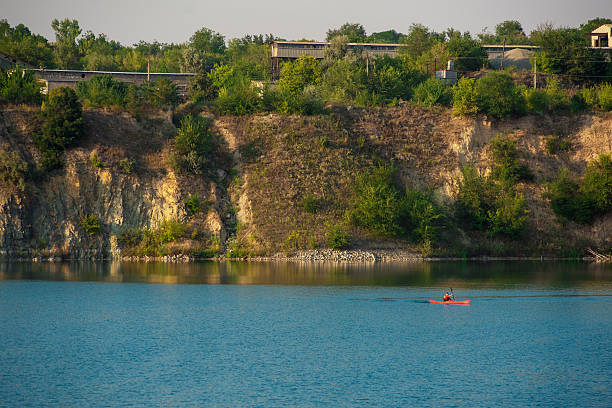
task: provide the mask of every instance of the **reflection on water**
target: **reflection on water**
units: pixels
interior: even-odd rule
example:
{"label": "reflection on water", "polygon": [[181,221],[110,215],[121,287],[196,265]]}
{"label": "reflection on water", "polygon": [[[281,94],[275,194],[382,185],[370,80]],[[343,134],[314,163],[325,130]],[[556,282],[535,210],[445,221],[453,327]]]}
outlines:
{"label": "reflection on water", "polygon": [[207,262],[174,264],[163,263],[109,262],[74,262],[70,263],[0,263],[0,280],[102,281],[107,282],[139,282],[173,284],[236,284],[240,285],[259,284],[286,285],[355,285],[378,286],[450,286],[454,287],[487,286],[491,287],[518,284],[569,286],[612,284],[612,266],[572,262],[431,262],[400,264],[347,264],[291,262]]}

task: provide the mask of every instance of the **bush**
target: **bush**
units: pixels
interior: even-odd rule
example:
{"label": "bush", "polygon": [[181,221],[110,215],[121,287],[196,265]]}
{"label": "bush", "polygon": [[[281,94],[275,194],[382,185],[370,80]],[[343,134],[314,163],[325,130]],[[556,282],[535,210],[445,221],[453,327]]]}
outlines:
{"label": "bush", "polygon": [[528,223],[527,211],[525,207],[524,197],[515,193],[513,189],[496,184],[489,179],[478,175],[473,167],[465,166],[462,170],[462,179],[459,186],[459,192],[455,206],[455,211],[458,219],[474,229],[486,231],[489,235],[498,236],[506,236],[512,238],[518,238],[524,231]]}
{"label": "bush", "polygon": [[526,102],[518,87],[515,86],[513,80],[507,73],[497,72],[492,72],[476,81],[475,85],[476,99],[479,110],[497,118],[501,119],[520,114],[525,113]]}
{"label": "bush", "polygon": [[579,194],[579,184],[570,178],[568,171],[564,169],[558,174],[557,178],[547,185],[547,191],[545,196],[550,200],[551,206],[557,217],[563,222],[566,220],[572,220],[581,223],[590,223],[595,215],[596,205],[592,198],[586,195]]}
{"label": "bush", "polygon": [[322,206],[322,201],[321,199],[310,194],[307,194],[302,200],[302,208],[307,212],[313,214],[317,213],[321,208]]}
{"label": "bush", "polygon": [[321,78],[321,68],[319,63],[313,56],[304,55],[292,62],[286,62],[282,67],[278,84],[279,89],[284,93],[295,95],[301,94],[306,86],[318,84]]}
{"label": "bush", "polygon": [[454,87],[453,96],[453,114],[457,116],[464,116],[475,115],[478,111],[478,107],[476,97],[475,84],[475,80],[471,78],[463,77],[457,83]]}
{"label": "bush", "polygon": [[327,229],[326,233],[327,237],[327,244],[330,248],[338,250],[348,248],[352,243],[352,238],[346,229],[342,224],[331,224],[331,223],[327,225]]}
{"label": "bush", "polygon": [[545,142],[545,147],[548,154],[553,155],[558,153],[558,152],[570,150],[572,146],[570,141],[566,139],[562,139],[561,137],[557,136],[552,136],[547,138]]}
{"label": "bush", "polygon": [[385,166],[376,167],[370,174],[361,176],[357,181],[352,204],[347,213],[348,218],[354,225],[364,227],[373,234],[383,237],[409,237],[416,241],[431,244],[437,237],[440,226],[439,221],[442,216],[442,212],[434,202],[431,194],[408,188],[404,195],[393,183],[394,168]]}
{"label": "bush", "polygon": [[516,149],[516,142],[506,137],[499,135],[491,140],[490,145],[493,162],[491,175],[495,179],[507,185],[513,185],[519,181],[533,181],[533,175],[527,165],[520,165],[518,159],[518,152]]}
{"label": "bush", "polygon": [[502,194],[497,198],[494,209],[488,211],[489,231],[491,235],[504,235],[513,238],[519,238],[523,233],[528,223],[528,211],[525,207],[525,200],[523,196],[518,194],[503,192],[502,189]]}
{"label": "bush", "polygon": [[600,155],[598,159],[588,164],[580,188],[580,193],[594,202],[597,214],[605,214],[612,209],[612,161],[609,155]]}
{"label": "bush", "polygon": [[218,98],[216,102],[217,107],[220,113],[224,114],[243,115],[251,114],[260,110],[262,105],[261,97],[259,90],[249,83],[241,83],[228,88],[223,88],[219,91]]}
{"label": "bush", "polygon": [[543,114],[551,111],[552,107],[552,102],[549,96],[546,91],[542,90],[529,88],[526,92],[525,96],[527,104],[527,109],[531,112],[539,114]]}
{"label": "bush", "polygon": [[201,211],[203,207],[198,194],[192,194],[194,195],[190,195],[185,204],[188,214],[193,216]]}
{"label": "bush", "polygon": [[211,151],[213,147],[213,137],[210,131],[208,120],[198,116],[186,115],[181,121],[177,136],[174,141],[175,155],[171,156],[171,164],[177,172],[187,171],[196,174],[202,174],[206,163],[205,155]]}
{"label": "bush", "polygon": [[23,192],[25,189],[25,177],[27,170],[27,164],[16,151],[8,152],[4,150],[0,150],[0,184],[10,188],[19,190]]}
{"label": "bush", "polygon": [[90,106],[96,107],[125,106],[125,101],[128,90],[128,85],[122,82],[116,81],[109,74],[95,76],[86,81],[81,81],[77,83],[77,95]]}
{"label": "bush", "polygon": [[83,133],[82,107],[78,100],[76,93],[71,88],[63,87],[51,90],[48,100],[42,105],[41,114],[44,121],[41,132],[34,135],[34,141],[42,156],[42,166],[48,170],[60,167],[61,163],[60,156],[65,149],[74,145],[79,140]]}
{"label": "bush", "polygon": [[407,187],[406,191],[406,195],[404,203],[406,228],[410,233],[414,240],[429,245],[437,239],[439,233],[442,214],[441,209],[435,204],[431,193],[427,193]]}
{"label": "bush", "polygon": [[91,236],[98,235],[101,231],[101,227],[100,222],[95,215],[89,215],[81,217],[80,222],[81,227],[85,232]]}
{"label": "bush", "polygon": [[435,78],[431,78],[416,87],[413,98],[414,101],[421,105],[429,107],[436,105],[449,106],[453,98],[452,87],[441,81]]}
{"label": "bush", "polygon": [[90,156],[90,161],[95,168],[103,168],[104,166],[104,164],[94,151],[92,152]]}
{"label": "bush", "polygon": [[499,190],[497,186],[488,179],[479,175],[474,167],[467,165],[462,168],[462,178],[459,184],[459,190],[457,199],[455,205],[455,210],[457,218],[467,224],[470,228],[478,230],[485,230],[488,225],[489,212],[494,210],[494,205]]}
{"label": "bush", "polygon": [[598,90],[597,94],[598,94],[597,100],[599,107],[603,110],[608,111],[612,111],[612,84],[606,84],[601,86]]}
{"label": "bush", "polygon": [[351,208],[348,213],[348,217],[354,225],[363,227],[376,235],[383,237],[392,237],[402,235],[404,231],[401,224],[403,206],[398,189],[393,184],[393,178],[394,168],[385,166],[376,167],[370,174],[361,175],[357,180],[355,188],[355,194]]}
{"label": "bush", "polygon": [[370,72],[366,79],[366,90],[370,94],[372,103],[387,102],[396,99],[411,100],[414,89],[417,85],[426,80],[427,75],[417,70],[410,68],[405,59],[401,57],[392,58],[388,56],[383,56],[375,60],[371,65]]}
{"label": "bush", "polygon": [[21,103],[38,104],[42,101],[42,96],[40,90],[41,86],[32,71],[25,71],[18,68],[6,71],[0,70],[0,101],[5,101],[17,104]]}
{"label": "bush", "polygon": [[125,159],[120,160],[119,165],[120,171],[123,173],[128,175],[132,173],[135,164],[135,160],[127,158],[123,158]]}

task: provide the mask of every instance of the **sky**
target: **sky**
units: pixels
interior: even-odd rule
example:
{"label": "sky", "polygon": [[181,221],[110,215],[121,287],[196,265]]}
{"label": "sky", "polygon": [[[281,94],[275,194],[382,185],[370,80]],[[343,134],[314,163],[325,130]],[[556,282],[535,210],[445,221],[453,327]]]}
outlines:
{"label": "sky", "polygon": [[417,0],[247,0],[69,0],[0,0],[0,19],[5,17],[12,26],[23,23],[33,31],[54,41],[54,35],[50,26],[53,18],[77,19],[83,32],[90,30],[97,34],[104,33],[110,38],[129,46],[141,40],[180,43],[186,42],[196,30],[206,27],[223,34],[228,39],[250,34],[269,33],[288,40],[306,39],[324,40],[327,29],[338,27],[346,22],[362,24],[368,33],[392,29],[406,33],[412,23],[420,23],[436,31],[442,31],[451,27],[476,34],[487,28],[492,32],[496,24],[505,20],[519,20],[527,33],[541,23],[550,21],[557,26],[577,26],[595,17],[612,17],[612,0],[514,0],[510,2],[491,0],[431,1]]}

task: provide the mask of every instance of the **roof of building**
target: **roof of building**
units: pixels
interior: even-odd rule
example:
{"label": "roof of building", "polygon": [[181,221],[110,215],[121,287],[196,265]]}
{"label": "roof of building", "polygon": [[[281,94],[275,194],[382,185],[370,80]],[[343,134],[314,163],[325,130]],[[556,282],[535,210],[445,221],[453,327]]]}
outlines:
{"label": "roof of building", "polygon": [[[302,41],[275,41],[272,43],[279,44],[288,44],[311,45],[330,45],[330,42],[318,42],[314,41],[310,42]],[[399,47],[404,46],[404,44],[377,43],[347,43],[347,45],[352,46],[378,46]]]}
{"label": "roof of building", "polygon": [[612,24],[604,24],[602,25],[591,32],[591,34],[608,33],[612,28]]}

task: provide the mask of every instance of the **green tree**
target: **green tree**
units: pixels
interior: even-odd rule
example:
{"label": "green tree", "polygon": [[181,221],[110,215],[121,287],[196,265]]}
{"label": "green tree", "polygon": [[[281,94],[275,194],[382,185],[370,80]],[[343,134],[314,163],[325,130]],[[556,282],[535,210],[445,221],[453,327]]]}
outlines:
{"label": "green tree", "polygon": [[474,115],[478,112],[478,108],[476,94],[476,90],[475,86],[476,80],[472,78],[463,77],[462,76],[454,87],[453,98],[453,114],[457,116],[467,116]]}
{"label": "green tree", "polygon": [[321,68],[319,62],[311,56],[304,55],[292,62],[288,62],[284,64],[281,70],[280,78],[278,86],[283,91],[289,94],[294,95],[301,93],[307,85],[317,85],[321,78]]}
{"label": "green tree", "polygon": [[366,42],[371,43],[393,43],[397,44],[406,35],[401,33],[397,32],[393,29],[385,31],[369,34],[371,35],[367,37]]}
{"label": "green tree", "polygon": [[524,97],[509,75],[503,72],[492,72],[476,81],[475,86],[476,99],[479,110],[497,118],[506,118],[513,115],[521,114],[525,111],[526,103]]}
{"label": "green tree", "polygon": [[435,105],[449,106],[451,103],[453,98],[452,87],[437,79],[433,78],[430,78],[424,82],[423,82],[416,87],[414,93],[413,100],[419,104],[424,106],[431,107]]}
{"label": "green tree", "polygon": [[599,214],[605,214],[612,209],[612,161],[609,155],[600,155],[597,160],[590,162],[587,166],[580,188],[580,193],[591,198],[594,203]]}
{"label": "green tree", "polygon": [[190,37],[189,46],[200,52],[215,54],[223,54],[226,49],[224,36],[210,29],[204,27],[197,31]]}
{"label": "green tree", "polygon": [[198,116],[186,115],[181,121],[177,136],[174,141],[174,147],[176,154],[170,157],[171,163],[176,172],[190,172],[196,174],[202,174],[207,161],[205,155],[211,151],[213,147],[213,137],[210,131],[208,120]]}
{"label": "green tree", "polygon": [[487,63],[487,53],[481,46],[479,42],[471,38],[470,32],[467,32],[462,35],[454,33],[447,43],[447,49],[449,53],[455,60],[455,69],[459,71],[478,71],[481,67]]}
{"label": "green tree", "polygon": [[0,51],[15,57],[23,61],[36,67],[53,68],[53,51],[46,38],[40,35],[33,35],[28,28],[22,24],[13,27],[12,28],[5,18],[0,21]]}
{"label": "green tree", "polygon": [[42,101],[42,96],[40,92],[41,85],[34,75],[32,71],[24,71],[18,68],[12,70],[4,71],[0,71],[0,101],[5,101],[17,104],[22,103],[38,104]]}
{"label": "green tree", "polygon": [[520,22],[516,20],[507,20],[496,25],[495,30],[495,39],[497,44],[501,44],[505,41],[506,44],[523,44],[529,41],[524,32],[523,28]]}
{"label": "green tree", "polygon": [[52,90],[49,94],[48,100],[42,105],[41,114],[44,121],[41,132],[34,135],[34,140],[38,148],[42,155],[42,163],[43,167],[49,170],[61,166],[60,155],[65,149],[76,144],[83,134],[83,127],[82,108],[75,91],[70,88],[64,87],[60,87]]}
{"label": "green tree", "polygon": [[546,73],[567,75],[575,83],[593,82],[602,77],[612,73],[612,67],[601,50],[591,49],[585,46],[585,37],[578,29],[556,29],[545,27],[540,31],[532,32],[532,37],[535,43],[541,47],[540,52],[536,55],[538,69]]}
{"label": "green tree", "polygon": [[326,36],[326,41],[331,41],[331,39],[337,36],[343,35],[347,36],[349,42],[356,43],[360,43],[365,42],[366,37],[366,33],[365,29],[362,24],[356,23],[346,23],[336,29],[328,29]]}
{"label": "green tree", "polygon": [[437,33],[429,31],[428,28],[420,24],[412,24],[407,34],[402,39],[402,44],[404,45],[400,50],[400,52],[410,57],[410,59],[415,60],[432,47],[437,42],[443,41],[443,36]]}
{"label": "green tree", "polygon": [[55,49],[55,58],[57,66],[62,69],[79,69],[79,52],[76,40],[82,31],[77,20],[70,20],[67,18],[63,20],[53,19],[51,26],[55,33],[56,42]]}

